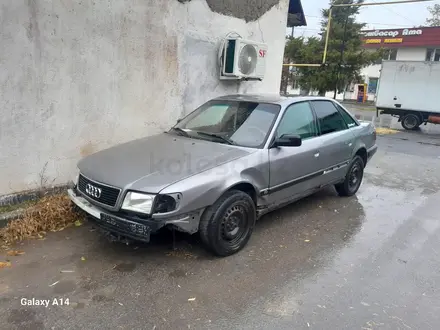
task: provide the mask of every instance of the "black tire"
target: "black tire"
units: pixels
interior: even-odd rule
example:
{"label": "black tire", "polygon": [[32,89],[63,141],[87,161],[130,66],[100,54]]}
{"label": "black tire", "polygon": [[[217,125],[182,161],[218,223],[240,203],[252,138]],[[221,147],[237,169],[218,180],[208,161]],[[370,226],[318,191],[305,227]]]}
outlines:
{"label": "black tire", "polygon": [[363,159],[357,155],[352,160],[349,167],[345,178],[343,182],[334,186],[339,196],[346,196],[344,197],[352,196],[357,193],[362,182],[364,171],[365,165]]}
{"label": "black tire", "polygon": [[253,200],[249,195],[241,191],[235,190],[231,190],[226,193],[204,212],[199,227],[199,231],[201,239],[206,248],[217,256],[225,257],[239,252],[248,242],[252,234],[256,220],[256,208]]}
{"label": "black tire", "polygon": [[407,130],[417,130],[421,124],[421,120],[419,116],[415,114],[407,114],[402,118],[401,123],[402,127]]}

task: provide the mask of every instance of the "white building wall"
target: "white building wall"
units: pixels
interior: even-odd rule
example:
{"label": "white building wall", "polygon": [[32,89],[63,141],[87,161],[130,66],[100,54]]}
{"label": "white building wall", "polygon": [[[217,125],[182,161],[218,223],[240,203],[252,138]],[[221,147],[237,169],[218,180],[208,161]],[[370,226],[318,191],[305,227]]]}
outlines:
{"label": "white building wall", "polygon": [[426,57],[427,48],[400,48],[399,50],[398,48],[396,60],[407,61],[425,61]]}
{"label": "white building wall", "polygon": [[[279,93],[287,16],[288,0],[267,0],[275,5],[256,20],[248,23],[243,19],[223,15],[212,11],[205,0],[180,1],[176,0],[90,1],[29,1],[3,0],[0,15],[2,26],[0,33],[0,139],[0,195],[51,184],[64,184],[74,172],[77,161],[82,157],[113,145],[163,131],[179,118],[212,97],[229,93],[246,92]],[[239,33],[242,37],[265,42],[269,45],[266,76],[263,82],[221,82],[218,78],[217,55],[221,38],[231,31]],[[242,5],[247,1],[236,0],[236,10],[260,10],[255,7]]]}
{"label": "white building wall", "polygon": [[364,77],[374,77],[378,78],[380,76],[381,64],[376,64],[378,65],[372,65],[362,69],[361,74]]}

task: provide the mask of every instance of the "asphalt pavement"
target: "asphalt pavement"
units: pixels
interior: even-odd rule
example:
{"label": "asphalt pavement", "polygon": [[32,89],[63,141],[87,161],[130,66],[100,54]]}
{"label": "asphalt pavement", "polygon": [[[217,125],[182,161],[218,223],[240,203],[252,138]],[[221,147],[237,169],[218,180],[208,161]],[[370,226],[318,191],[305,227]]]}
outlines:
{"label": "asphalt pavement", "polygon": [[[401,133],[378,137],[379,151],[367,167],[364,182],[356,197],[339,198],[333,189],[328,189],[265,216],[258,223],[249,244],[242,252],[227,258],[215,258],[203,250],[196,236],[177,235],[176,251],[172,250],[171,234],[167,232],[160,235],[149,245],[128,246],[106,241],[90,224],[49,234],[46,240],[33,240],[18,246],[26,254],[11,258],[12,268],[0,269],[0,329],[310,329],[440,329],[440,220],[439,216],[440,194],[440,146],[421,142],[439,140],[433,134],[427,141],[424,133]],[[36,306],[32,299],[49,300],[49,306]]]}

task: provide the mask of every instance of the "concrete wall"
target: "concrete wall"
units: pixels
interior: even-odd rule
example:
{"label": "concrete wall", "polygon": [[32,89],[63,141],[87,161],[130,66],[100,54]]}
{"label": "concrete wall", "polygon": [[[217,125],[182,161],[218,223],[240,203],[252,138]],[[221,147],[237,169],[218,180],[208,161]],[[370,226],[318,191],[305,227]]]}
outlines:
{"label": "concrete wall", "polygon": [[[76,162],[82,157],[107,147],[132,139],[160,132],[169,127],[177,119],[212,97],[228,93],[247,92],[279,92],[288,0],[267,0],[263,6],[252,6],[252,0],[221,1],[203,0],[145,0],[81,1],[3,0],[0,6],[0,139],[0,195],[23,190],[37,188],[42,185],[61,184],[67,182],[74,171]],[[266,77],[263,82],[225,83],[218,80],[217,54],[221,38],[231,31],[239,33],[242,37],[265,42],[269,45]]]}

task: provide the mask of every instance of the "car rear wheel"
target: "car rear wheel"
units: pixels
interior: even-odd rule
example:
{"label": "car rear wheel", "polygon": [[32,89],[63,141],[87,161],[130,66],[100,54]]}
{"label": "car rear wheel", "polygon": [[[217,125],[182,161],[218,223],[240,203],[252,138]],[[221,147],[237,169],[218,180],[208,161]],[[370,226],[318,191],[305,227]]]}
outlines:
{"label": "car rear wheel", "polygon": [[336,190],[340,196],[351,196],[355,194],[359,189],[363,179],[364,169],[365,165],[361,157],[357,155],[355,156],[350,164],[349,168],[344,181],[341,183],[334,186]]}
{"label": "car rear wheel", "polygon": [[204,212],[199,228],[200,236],[203,243],[211,252],[218,256],[228,256],[238,252],[247,244],[252,234],[256,220],[256,210],[255,205],[251,197],[242,191],[232,190],[225,194]]}

